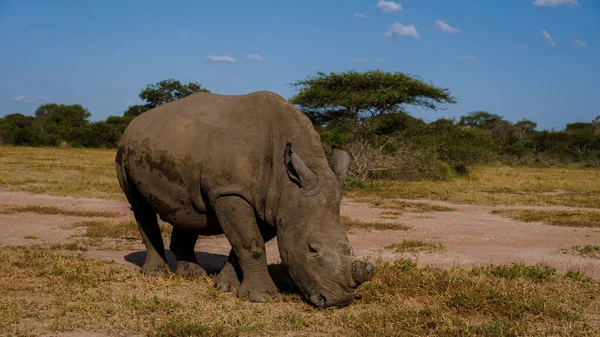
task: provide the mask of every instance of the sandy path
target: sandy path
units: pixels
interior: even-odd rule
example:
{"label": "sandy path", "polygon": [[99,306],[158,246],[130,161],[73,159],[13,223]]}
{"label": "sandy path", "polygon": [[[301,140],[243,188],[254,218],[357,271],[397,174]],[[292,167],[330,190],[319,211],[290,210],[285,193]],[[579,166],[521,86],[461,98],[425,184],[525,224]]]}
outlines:
{"label": "sandy path", "polygon": [[[406,213],[393,220],[382,220],[379,216],[385,209],[373,208],[366,204],[343,200],[341,214],[363,221],[385,221],[402,223],[414,227],[407,231],[350,230],[348,236],[357,256],[373,259],[391,260],[401,257],[413,259],[422,266],[427,265],[442,267],[461,266],[466,267],[491,263],[523,262],[527,264],[542,262],[549,263],[562,272],[571,269],[582,270],[596,279],[600,279],[600,259],[586,258],[562,254],[560,247],[600,243],[600,229],[588,228],[574,228],[550,226],[539,223],[525,223],[490,214],[493,209],[522,209],[566,210],[578,208],[555,206],[504,206],[496,207],[452,204],[438,201],[418,200],[424,202],[457,208],[457,212]],[[75,231],[61,228],[65,224],[78,222],[86,218],[24,213],[12,214],[0,214],[0,244],[25,244],[45,242],[64,242]],[[20,192],[0,191],[0,204],[43,205],[76,209],[116,211],[123,213],[123,219],[133,219],[128,205],[124,202],[39,195]],[[196,247],[198,258],[204,266],[218,268],[224,263],[230,247],[226,239],[222,238],[200,238]],[[85,252],[88,256],[112,260],[135,269],[144,259],[144,245],[135,243],[132,251],[93,250]],[[404,239],[428,241],[434,243],[441,242],[447,251],[440,253],[400,254],[383,248],[388,245],[399,242]],[[276,239],[266,244],[269,263],[280,262]],[[25,239],[26,234],[37,236],[37,240]],[[169,254],[170,263],[173,257]]]}

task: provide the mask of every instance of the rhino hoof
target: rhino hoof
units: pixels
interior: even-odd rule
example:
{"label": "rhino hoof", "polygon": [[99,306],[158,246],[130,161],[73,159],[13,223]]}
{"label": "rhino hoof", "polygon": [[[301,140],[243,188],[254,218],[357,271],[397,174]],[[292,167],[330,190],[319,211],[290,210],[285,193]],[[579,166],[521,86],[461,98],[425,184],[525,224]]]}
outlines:
{"label": "rhino hoof", "polygon": [[166,264],[154,265],[145,264],[141,267],[140,272],[141,274],[151,276],[165,275],[170,273],[171,271],[168,265],[165,263]]}
{"label": "rhino hoof", "polygon": [[240,282],[235,271],[233,267],[230,263],[227,263],[221,271],[215,278],[214,283],[215,288],[220,291],[227,292],[236,292],[240,286]]}
{"label": "rhino hoof", "polygon": [[183,277],[203,277],[208,276],[206,272],[202,267],[195,263],[186,261],[177,261],[176,274]]}
{"label": "rhino hoof", "polygon": [[242,283],[239,289],[237,294],[238,298],[243,298],[247,297],[252,302],[263,302],[269,299],[274,297],[277,292],[278,292],[276,287],[271,281],[270,284],[249,285],[245,283]]}

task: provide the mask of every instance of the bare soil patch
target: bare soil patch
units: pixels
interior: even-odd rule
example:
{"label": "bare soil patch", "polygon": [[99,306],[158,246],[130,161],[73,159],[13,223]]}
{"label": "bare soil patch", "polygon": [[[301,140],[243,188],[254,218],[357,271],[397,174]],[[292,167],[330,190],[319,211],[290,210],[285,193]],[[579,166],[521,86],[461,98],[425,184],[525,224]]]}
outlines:
{"label": "bare soil patch", "polygon": [[[562,253],[563,247],[593,245],[600,242],[600,230],[596,228],[580,228],[549,226],[540,222],[523,222],[490,213],[497,209],[576,210],[581,208],[558,206],[482,206],[455,204],[440,201],[420,200],[397,200],[402,203],[418,202],[438,206],[425,213],[420,210],[413,212],[407,207],[392,218],[385,216],[398,210],[377,207],[344,199],[341,210],[344,217],[364,223],[396,224],[403,230],[350,228],[347,234],[356,255],[373,260],[392,261],[402,257],[412,259],[420,265],[447,268],[455,266],[470,267],[492,263],[522,262],[526,264],[547,263],[562,272],[572,269],[581,270],[593,278],[600,279],[600,260]],[[66,243],[73,241],[73,235],[82,235],[82,228],[72,227],[78,223],[94,220],[119,221],[132,221],[133,217],[126,202],[42,195],[19,192],[0,191],[0,204],[52,206],[73,210],[115,212],[123,214],[118,218],[91,218],[71,216],[29,213],[0,214],[0,245],[16,245]],[[84,252],[85,256],[111,260],[135,269],[144,259],[144,247],[139,240],[129,240],[125,249],[113,250],[108,247],[92,247]],[[198,257],[206,267],[219,268],[224,262],[231,247],[224,236],[210,238],[200,238],[196,247]],[[400,243],[404,240],[441,243],[446,251],[397,252],[385,247]],[[266,244],[269,263],[280,263],[276,239]],[[443,207],[452,208],[452,212],[444,211]],[[168,254],[171,264],[173,256]]]}

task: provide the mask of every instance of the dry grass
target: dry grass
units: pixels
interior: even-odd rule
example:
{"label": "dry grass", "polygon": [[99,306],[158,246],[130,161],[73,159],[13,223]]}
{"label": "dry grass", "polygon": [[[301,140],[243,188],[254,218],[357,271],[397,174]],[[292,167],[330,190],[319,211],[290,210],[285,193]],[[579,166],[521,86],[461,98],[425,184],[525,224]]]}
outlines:
{"label": "dry grass", "polygon": [[[575,168],[531,168],[499,166],[470,167],[471,175],[448,181],[428,181],[406,182],[375,181],[365,185],[372,187],[364,189],[356,188],[347,190],[346,195],[351,198],[398,198],[443,200],[456,203],[486,205],[559,205],[589,207],[594,208],[600,206],[600,170]],[[125,200],[117,182],[114,165],[115,150],[12,147],[0,146],[0,187],[37,193],[43,193],[55,195]]]}
{"label": "dry grass", "polygon": [[[101,221],[91,220],[80,222],[66,226],[68,228],[82,229],[81,232],[72,236],[75,240],[72,244],[78,247],[82,247],[86,249],[111,250],[133,250],[136,243],[141,243],[142,241],[137,224],[133,221]],[[172,232],[172,226],[160,224],[160,228],[164,239],[169,240]],[[74,250],[72,249],[64,248],[67,250]]]}
{"label": "dry grass", "polygon": [[387,230],[385,229],[392,230],[408,230],[412,228],[412,227],[398,223],[388,222],[365,222],[357,220],[351,218],[346,216],[342,216],[342,224],[346,230],[355,229],[353,228],[360,229],[364,229]]}
{"label": "dry grass", "polygon": [[559,205],[597,208],[600,203],[600,170],[591,168],[535,168],[496,166],[470,167],[470,176],[460,177],[450,181],[427,181],[405,182],[375,181],[368,185],[376,187],[361,189],[350,189],[344,194],[352,199],[365,198],[372,200],[376,198],[398,198],[440,200],[462,204],[491,205]]}
{"label": "dry grass", "polygon": [[[364,198],[368,201],[397,198],[441,200],[464,204],[491,205],[563,205],[596,208],[600,203],[600,170],[591,168],[587,169],[575,168],[532,168],[499,166],[470,167],[470,175],[449,181],[427,181],[405,182],[376,181],[363,184],[369,188],[349,188],[345,195],[353,199]],[[115,150],[42,148],[0,146],[0,188],[65,196],[102,198],[107,199],[126,200],[117,183],[114,164]]]}
{"label": "dry grass", "polygon": [[283,292],[274,299],[261,305],[238,299],[232,294],[215,291],[209,278],[184,278],[173,275],[161,277],[146,277],[111,263],[85,259],[77,254],[62,255],[37,247],[0,247],[0,292],[3,304],[0,308],[0,333],[20,335],[72,333],[94,331],[109,335],[194,336],[288,336],[551,336],[594,336],[600,332],[600,284],[579,273],[571,272],[565,276],[557,275],[553,269],[545,266],[490,266],[470,270],[458,269],[444,270],[418,267],[412,262],[401,260],[391,263],[378,263],[376,277],[358,289],[356,303],[344,308],[320,310],[312,307],[286,285],[285,269],[271,266],[275,281]]}
{"label": "dry grass", "polygon": [[81,217],[119,217],[124,215],[118,212],[102,211],[74,210],[51,206],[31,205],[12,205],[0,204],[0,214],[29,213],[33,213],[51,215],[76,216]]}
{"label": "dry grass", "polygon": [[354,197],[352,201],[370,203],[373,207],[393,210],[395,211],[388,211],[382,212],[382,215],[390,215],[399,216],[406,212],[407,213],[416,213],[439,212],[452,212],[457,210],[455,208],[420,202],[409,202],[400,200],[386,199],[379,197]]}
{"label": "dry grass", "polygon": [[592,258],[600,258],[600,246],[596,245],[586,245],[582,246],[578,245],[573,246],[567,247],[562,249],[563,253],[568,254],[587,257]]}
{"label": "dry grass", "polygon": [[496,214],[522,221],[529,222],[542,222],[545,224],[556,226],[571,227],[589,227],[596,228],[600,227],[600,211],[582,211],[578,210],[572,211],[565,211],[525,210],[494,210],[491,214]]}
{"label": "dry grass", "polygon": [[30,240],[35,240],[40,238],[34,235],[26,235],[22,238]]}
{"label": "dry grass", "polygon": [[126,200],[119,187],[116,174],[114,161],[116,150],[85,149],[37,148],[0,146],[0,187],[14,190],[63,196],[88,197],[107,199]]}
{"label": "dry grass", "polygon": [[445,251],[445,247],[440,243],[435,244],[416,240],[403,240],[401,243],[389,245],[384,248],[395,250],[394,251],[398,252],[409,252],[413,253],[420,252],[438,252]]}
{"label": "dry grass", "polygon": [[79,243],[75,242],[70,242],[68,243],[56,243],[49,245],[48,249],[55,250],[59,250],[78,251],[87,251],[88,247]]}

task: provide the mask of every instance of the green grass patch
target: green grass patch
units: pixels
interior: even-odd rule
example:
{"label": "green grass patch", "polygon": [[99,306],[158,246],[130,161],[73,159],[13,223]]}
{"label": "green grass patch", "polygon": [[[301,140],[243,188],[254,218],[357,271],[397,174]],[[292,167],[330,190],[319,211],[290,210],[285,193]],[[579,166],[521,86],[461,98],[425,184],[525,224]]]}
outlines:
{"label": "green grass patch", "polygon": [[600,258],[600,246],[596,245],[576,245],[568,247],[562,249],[563,253],[568,254],[582,256],[592,258]]}
{"label": "green grass patch", "polygon": [[353,228],[360,229],[388,230],[408,230],[413,227],[405,225],[399,223],[389,222],[365,222],[357,220],[351,218],[346,216],[341,216],[342,224],[346,230],[353,229]]}
{"label": "green grass patch", "polygon": [[445,247],[440,243],[435,244],[416,240],[404,240],[400,243],[394,244],[384,247],[393,250],[396,252],[409,252],[413,253],[420,252],[434,252],[445,251]]}
{"label": "green grass patch", "polygon": [[476,267],[472,269],[471,274],[474,275],[483,275],[500,278],[511,279],[524,278],[536,282],[548,281],[556,276],[556,269],[546,264],[528,265],[520,263],[514,263],[506,265],[490,265],[483,267]]}

